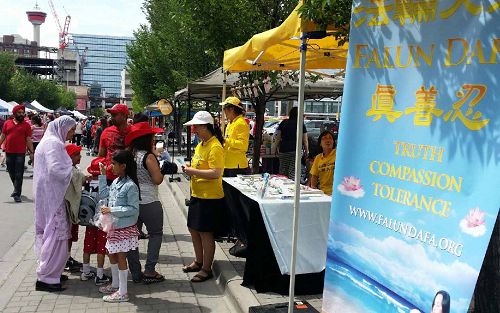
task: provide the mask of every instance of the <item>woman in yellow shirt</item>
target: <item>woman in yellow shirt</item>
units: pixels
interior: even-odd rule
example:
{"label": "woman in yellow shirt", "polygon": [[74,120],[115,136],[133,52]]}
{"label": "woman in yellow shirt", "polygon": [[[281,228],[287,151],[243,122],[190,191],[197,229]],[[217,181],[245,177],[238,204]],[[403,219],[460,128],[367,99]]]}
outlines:
{"label": "woman in yellow shirt", "polygon": [[[223,106],[224,113],[229,123],[225,130],[224,144],[225,156],[224,177],[235,177],[239,174],[249,174],[248,161],[246,155],[248,149],[250,132],[250,126],[244,118],[244,108],[240,100],[236,97],[229,97],[219,105]],[[227,190],[228,186],[224,186],[226,201],[226,208],[230,217],[231,228],[227,230],[233,236],[237,237],[238,239],[234,246],[230,248],[229,253],[237,257],[245,256],[247,239],[248,219],[239,207],[232,205],[237,202],[232,198],[232,194]]]}
{"label": "woman in yellow shirt", "polygon": [[250,125],[245,121],[244,116],[245,111],[241,102],[237,97],[228,97],[225,101],[221,103],[226,117],[229,122],[225,130],[224,143],[225,156],[224,177],[236,177],[237,174],[248,174],[248,161],[246,155],[248,149],[250,132]]}
{"label": "woman in yellow shirt", "polygon": [[315,157],[310,173],[310,187],[317,189],[321,189],[325,194],[332,195],[333,179],[336,156],[335,142],[334,135],[329,131],[323,131],[318,138],[318,143],[322,152]]}
{"label": "woman in yellow shirt", "polygon": [[224,154],[222,133],[218,127],[214,126],[214,120],[210,113],[205,111],[198,111],[191,120],[183,125],[187,126],[194,125],[194,131],[200,140],[195,150],[190,166],[182,166],[182,171],[191,177],[191,196],[188,214],[187,223],[192,239],[196,259],[189,265],[182,267],[183,272],[198,272],[190,281],[194,282],[202,282],[213,277],[211,269],[214,257],[215,247],[214,232],[219,228],[220,212],[224,205],[224,195],[222,187],[222,175],[224,167]]}

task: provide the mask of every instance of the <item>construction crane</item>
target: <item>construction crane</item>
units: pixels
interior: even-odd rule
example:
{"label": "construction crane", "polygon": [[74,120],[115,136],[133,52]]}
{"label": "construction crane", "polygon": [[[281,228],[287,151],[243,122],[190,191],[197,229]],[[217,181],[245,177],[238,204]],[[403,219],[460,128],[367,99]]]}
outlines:
{"label": "construction crane", "polygon": [[87,64],[87,59],[86,61],[87,55],[88,47],[86,47],[81,51],[77,43],[73,37],[71,37],[70,40],[72,43],[79,57],[79,82],[81,83],[83,73],[83,69]]}
{"label": "construction crane", "polygon": [[59,49],[60,49],[62,53],[67,46],[69,42],[69,37],[68,32],[71,19],[71,16],[69,15],[66,16],[64,24],[64,27],[62,27],[59,18],[52,0],[48,0],[51,11],[56,23],[59,33]]}

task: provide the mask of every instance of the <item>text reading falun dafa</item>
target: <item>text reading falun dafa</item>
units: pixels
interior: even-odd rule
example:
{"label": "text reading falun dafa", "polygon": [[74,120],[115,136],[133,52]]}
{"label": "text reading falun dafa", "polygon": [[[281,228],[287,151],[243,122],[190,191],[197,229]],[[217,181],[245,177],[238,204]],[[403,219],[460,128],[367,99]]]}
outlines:
{"label": "text reading falun dafa", "polygon": [[358,16],[353,26],[359,27],[366,23],[369,26],[381,26],[389,24],[391,17],[394,22],[399,22],[400,25],[411,24],[416,22],[421,23],[435,21],[437,16],[442,19],[447,19],[451,17],[462,7],[470,14],[476,16],[484,12],[491,13],[500,10],[500,1],[497,1],[487,7],[483,7],[483,5],[478,5],[470,0],[460,0],[450,1],[450,6],[438,11],[438,0],[425,1],[413,0],[397,0],[393,1],[375,0],[371,0],[371,5],[360,5],[353,9],[353,14]]}
{"label": "text reading falun dafa", "polygon": [[436,99],[439,91],[432,85],[428,90],[423,85],[415,92],[416,100],[413,107],[406,108],[404,111],[395,110],[395,96],[397,92],[393,85],[384,85],[378,84],[376,90],[372,96],[371,108],[367,110],[366,116],[373,117],[373,121],[377,121],[384,117],[392,123],[404,115],[414,114],[413,123],[416,126],[430,126],[434,118],[441,118],[446,122],[460,122],[470,130],[476,131],[481,129],[489,123],[490,118],[483,118],[483,114],[480,111],[476,110],[476,106],[485,95],[487,88],[485,85],[473,84],[464,84],[456,93],[458,100],[451,105],[451,109],[445,112],[444,110],[439,108]]}

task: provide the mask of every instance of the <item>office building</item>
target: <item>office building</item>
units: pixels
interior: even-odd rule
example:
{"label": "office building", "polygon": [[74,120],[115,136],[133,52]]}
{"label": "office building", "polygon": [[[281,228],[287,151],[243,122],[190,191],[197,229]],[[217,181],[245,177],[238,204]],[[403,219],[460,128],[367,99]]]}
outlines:
{"label": "office building", "polygon": [[108,36],[100,35],[72,34],[72,40],[69,44],[68,49],[75,51],[81,56],[85,55],[84,65],[82,69],[80,84],[90,86],[97,83],[102,88],[101,97],[105,97],[105,103],[110,104],[115,103],[120,101],[121,93],[122,70],[126,67],[127,59],[126,45],[132,42],[133,38],[129,37]]}

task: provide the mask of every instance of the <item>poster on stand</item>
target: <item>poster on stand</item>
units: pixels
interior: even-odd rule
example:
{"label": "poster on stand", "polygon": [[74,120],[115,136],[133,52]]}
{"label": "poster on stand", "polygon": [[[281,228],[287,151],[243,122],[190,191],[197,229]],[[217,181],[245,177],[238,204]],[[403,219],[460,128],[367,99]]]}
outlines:
{"label": "poster on stand", "polygon": [[354,0],[350,30],[349,49],[334,181],[322,311],[326,313],[407,312],[467,312],[500,206],[500,3],[494,0],[446,1],[382,1]]}

